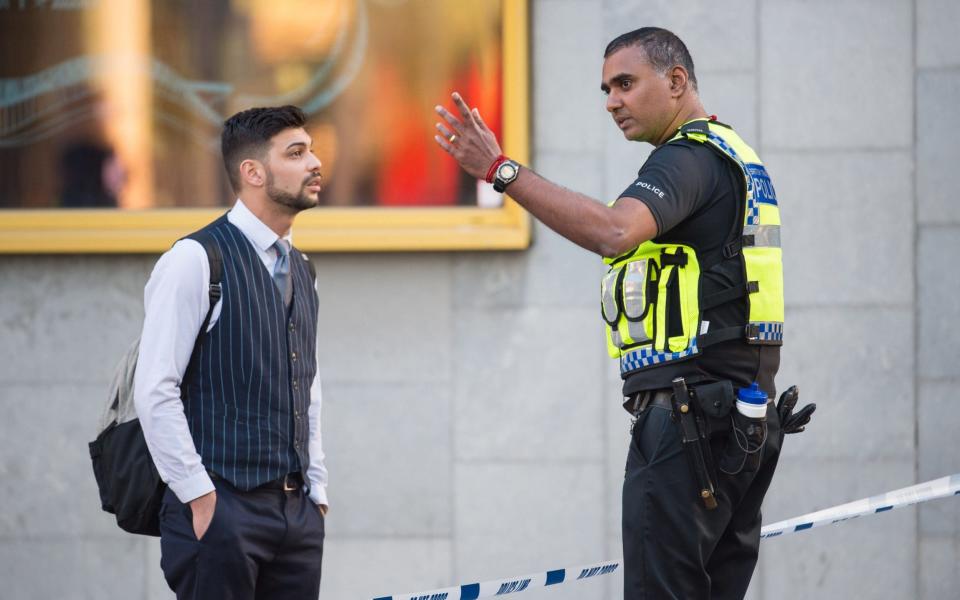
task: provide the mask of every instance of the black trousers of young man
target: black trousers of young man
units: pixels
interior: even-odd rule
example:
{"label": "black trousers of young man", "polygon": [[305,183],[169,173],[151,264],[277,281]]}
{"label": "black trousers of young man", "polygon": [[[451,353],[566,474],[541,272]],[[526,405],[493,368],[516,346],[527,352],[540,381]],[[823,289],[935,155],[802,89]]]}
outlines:
{"label": "black trousers of young man", "polygon": [[[699,487],[682,446],[682,437],[677,423],[671,417],[670,390],[661,390],[637,417],[628,453],[623,495],[624,600],[725,600],[742,599],[745,595],[757,561],[761,526],[761,505],[775,470],[782,441],[778,414],[774,403],[768,404],[766,439],[758,468],[751,471],[747,468],[732,476],[717,470],[716,494],[717,508],[708,511],[698,494]],[[738,466],[736,441],[731,437],[729,416],[724,419],[706,419],[711,425],[711,451],[716,463],[728,458],[727,471],[732,463]]]}
{"label": "black trousers of young man", "polygon": [[319,594],[324,535],[324,519],[318,508],[301,489],[285,491],[279,482],[247,492],[238,490],[224,480],[215,478],[217,502],[209,528],[199,541],[194,534],[190,505],[181,503],[169,488],[164,496],[160,516],[161,540],[161,565],[165,578],[179,600],[316,600]]}

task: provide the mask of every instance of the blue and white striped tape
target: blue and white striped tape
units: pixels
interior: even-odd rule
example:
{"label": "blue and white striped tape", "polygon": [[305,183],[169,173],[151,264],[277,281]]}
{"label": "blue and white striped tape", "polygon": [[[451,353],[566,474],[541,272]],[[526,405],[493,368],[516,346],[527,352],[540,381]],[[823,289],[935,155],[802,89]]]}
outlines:
{"label": "blue and white striped tape", "polygon": [[960,473],[885,493],[775,523],[762,528],[761,539],[776,537],[831,524],[837,524],[863,516],[880,513],[940,498],[960,495]]}
{"label": "blue and white striped tape", "polygon": [[430,591],[381,597],[373,600],[472,600],[502,596],[537,588],[556,585],[572,581],[580,581],[612,573],[619,569],[619,561],[609,561],[590,565],[565,568],[529,575],[494,581],[489,581]]}
{"label": "blue and white striped tape", "polygon": [[[778,537],[830,524],[838,524],[863,516],[880,513],[944,497],[960,496],[960,473],[911,486],[771,524],[762,528],[761,539]],[[436,590],[379,597],[373,600],[474,600],[508,595],[542,587],[557,585],[573,581],[580,581],[617,572],[620,567],[620,561],[609,561],[590,565],[559,569],[506,579],[469,584]]]}

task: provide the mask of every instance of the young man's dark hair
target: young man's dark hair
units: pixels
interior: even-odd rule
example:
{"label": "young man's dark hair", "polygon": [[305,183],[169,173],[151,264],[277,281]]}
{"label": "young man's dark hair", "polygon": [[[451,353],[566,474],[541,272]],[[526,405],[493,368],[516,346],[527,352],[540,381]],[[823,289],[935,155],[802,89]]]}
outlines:
{"label": "young man's dark hair", "polygon": [[238,166],[244,159],[254,157],[262,159],[265,155],[271,138],[285,129],[303,127],[306,121],[306,116],[298,107],[289,105],[279,107],[253,108],[234,114],[225,122],[221,138],[221,150],[225,167],[233,190],[239,193],[240,185]]}
{"label": "young man's dark hair", "polygon": [[673,33],[665,29],[654,27],[643,27],[621,35],[610,42],[604,52],[604,58],[623,48],[630,46],[637,46],[643,49],[649,62],[657,73],[662,74],[675,66],[682,66],[688,73],[688,79],[694,90],[698,89],[693,60],[684,42]]}

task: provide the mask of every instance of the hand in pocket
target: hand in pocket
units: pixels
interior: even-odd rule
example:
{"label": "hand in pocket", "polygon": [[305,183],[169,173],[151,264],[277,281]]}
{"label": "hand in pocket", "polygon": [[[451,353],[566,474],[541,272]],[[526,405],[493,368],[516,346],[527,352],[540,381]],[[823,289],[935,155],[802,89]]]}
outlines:
{"label": "hand in pocket", "polygon": [[217,499],[215,490],[190,501],[190,506],[192,515],[193,529],[197,540],[200,541],[206,533],[212,520],[216,507]]}

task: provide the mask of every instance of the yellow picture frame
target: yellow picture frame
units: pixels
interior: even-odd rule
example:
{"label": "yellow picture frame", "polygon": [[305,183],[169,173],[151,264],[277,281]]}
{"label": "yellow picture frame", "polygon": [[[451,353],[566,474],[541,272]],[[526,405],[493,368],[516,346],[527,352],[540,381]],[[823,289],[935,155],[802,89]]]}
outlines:
{"label": "yellow picture frame", "polygon": [[[307,252],[385,252],[408,251],[520,250],[529,247],[531,236],[530,215],[505,195],[503,206],[496,208],[462,207],[423,208],[325,208],[308,211],[298,216],[295,228],[296,246]],[[137,210],[100,209],[0,209],[0,253],[14,254],[95,253],[119,254],[163,252],[177,239],[207,224],[224,212],[223,208],[211,209],[159,209]],[[526,165],[529,160],[529,0],[503,0],[503,149],[510,157]]]}

